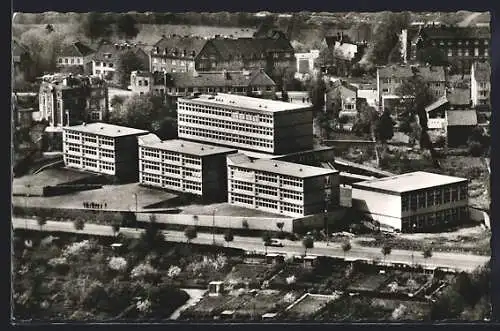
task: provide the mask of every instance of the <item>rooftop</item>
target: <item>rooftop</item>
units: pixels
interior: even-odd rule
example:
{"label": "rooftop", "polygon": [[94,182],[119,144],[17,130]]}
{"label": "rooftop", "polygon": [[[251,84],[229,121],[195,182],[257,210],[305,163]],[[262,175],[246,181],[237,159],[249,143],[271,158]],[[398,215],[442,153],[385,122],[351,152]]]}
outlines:
{"label": "rooftop", "polygon": [[470,105],[471,102],[470,89],[462,88],[453,88],[448,92],[447,96],[448,102],[449,100],[450,105]]}
{"label": "rooftop", "polygon": [[[143,49],[136,44],[131,44],[125,43],[115,44],[107,43],[107,42],[101,44],[95,53],[92,57],[93,60],[98,61],[117,61],[119,55],[130,51],[138,55],[141,53],[145,56],[148,56]],[[109,54],[109,57],[106,55]]]}
{"label": "rooftop", "polygon": [[83,57],[95,52],[96,51],[92,49],[86,45],[78,41],[70,44],[63,48],[60,54],[60,56],[66,56]]}
{"label": "rooftop", "polygon": [[487,39],[491,38],[490,27],[449,27],[443,26],[445,27],[424,27],[421,31],[421,35],[430,39]]}
{"label": "rooftop", "polygon": [[214,95],[204,94],[195,97],[189,98],[180,98],[185,100],[198,101],[205,103],[220,105],[225,105],[247,109],[270,112],[276,112],[300,109],[308,109],[310,106],[266,99],[257,98],[232,94],[218,93]]}
{"label": "rooftop", "polygon": [[[152,139],[148,139],[150,140],[145,142],[144,141],[140,142],[141,146],[160,149],[162,150],[186,154],[190,155],[201,156],[199,157],[220,154],[224,154],[236,152],[236,150],[228,148],[209,145],[207,144],[198,143],[177,139],[162,141],[158,139],[157,141],[152,141]],[[142,136],[138,139],[142,140]]]}
{"label": "rooftop", "polygon": [[310,166],[277,160],[263,159],[258,159],[250,161],[247,158],[241,157],[237,154],[229,157],[235,166],[255,170],[301,178],[305,178],[328,175],[336,173],[337,171],[330,170],[323,168]]}
{"label": "rooftop", "polygon": [[446,96],[443,96],[441,97],[426,107],[425,110],[427,112],[432,111],[438,108],[447,103],[448,103],[448,100]]}
{"label": "rooftop", "polygon": [[200,37],[183,36],[175,35],[169,36],[164,36],[153,46],[152,51],[152,55],[162,56],[174,56],[178,57],[183,56],[185,51],[187,57],[193,57],[197,55],[202,49],[206,42],[207,41]]}
{"label": "rooftop", "polygon": [[443,67],[433,66],[428,66],[390,65],[378,69],[378,73],[381,78],[385,77],[390,78],[394,77],[401,78],[409,78],[415,74],[420,76],[424,79],[428,81],[445,81],[445,72]]}
{"label": "rooftop", "polygon": [[148,131],[127,127],[110,124],[97,122],[99,123],[92,123],[73,126],[62,128],[65,130],[75,131],[85,133],[89,133],[109,137],[117,137],[135,135],[140,135],[147,134]]}
{"label": "rooftop", "polygon": [[194,73],[190,72],[185,72],[167,73],[167,85],[186,88],[193,87],[236,86],[243,86],[245,87],[254,85],[263,86],[276,86],[275,82],[263,71],[259,70],[254,70],[250,71],[234,71],[202,72],[198,72]]}
{"label": "rooftop", "polygon": [[443,175],[420,171],[400,175],[370,180],[352,184],[353,188],[383,190],[383,191],[390,192],[400,193],[414,191],[434,187],[467,181],[467,178],[462,178]]}
{"label": "rooftop", "polygon": [[447,125],[450,126],[474,126],[478,124],[477,114],[475,110],[450,110],[452,111],[447,111],[446,115],[447,117]]}

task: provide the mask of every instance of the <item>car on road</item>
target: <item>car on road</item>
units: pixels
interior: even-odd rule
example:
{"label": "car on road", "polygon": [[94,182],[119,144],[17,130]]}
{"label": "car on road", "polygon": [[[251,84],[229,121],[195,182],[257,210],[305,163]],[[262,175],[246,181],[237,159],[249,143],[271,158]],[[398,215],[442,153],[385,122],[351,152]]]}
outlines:
{"label": "car on road", "polygon": [[279,240],[275,239],[273,239],[271,240],[264,245],[268,246],[279,247],[284,247],[283,243]]}

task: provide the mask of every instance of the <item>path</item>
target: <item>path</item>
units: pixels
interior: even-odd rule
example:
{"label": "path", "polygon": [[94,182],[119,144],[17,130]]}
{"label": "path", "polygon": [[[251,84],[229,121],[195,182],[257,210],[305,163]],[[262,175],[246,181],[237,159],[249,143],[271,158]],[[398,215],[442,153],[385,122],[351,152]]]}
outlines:
{"label": "path", "polygon": [[[425,260],[420,252],[415,251],[412,258],[412,252],[405,250],[392,250],[391,254],[386,257],[385,261],[390,263],[419,264],[431,268],[440,267],[469,272],[487,263],[490,257],[468,254],[434,252],[432,257]],[[193,244],[212,245],[214,237],[216,243],[228,247],[243,249],[247,251],[264,252],[265,248],[260,238],[234,236],[234,242],[226,243],[221,235],[215,235],[204,233],[198,233],[198,237],[192,240]],[[82,231],[76,231],[72,222],[61,222],[49,221],[43,226],[42,231],[56,231],[76,233],[82,233],[101,236],[114,236],[111,226],[87,223]],[[383,258],[381,248],[354,246],[345,256],[350,260],[366,260],[371,261]],[[328,247],[325,242],[316,242],[314,248],[308,250],[309,254],[313,255],[343,258],[344,254],[340,243],[330,243]],[[301,255],[305,252],[301,242],[283,240],[284,247],[268,247],[268,252],[279,253],[290,255]],[[13,218],[13,227],[20,229],[26,228],[41,231],[37,221],[32,219]],[[179,231],[163,231],[165,235],[165,240],[175,242],[187,242],[184,233]],[[119,231],[128,236],[138,238],[142,230],[136,230],[132,228],[123,228]]]}

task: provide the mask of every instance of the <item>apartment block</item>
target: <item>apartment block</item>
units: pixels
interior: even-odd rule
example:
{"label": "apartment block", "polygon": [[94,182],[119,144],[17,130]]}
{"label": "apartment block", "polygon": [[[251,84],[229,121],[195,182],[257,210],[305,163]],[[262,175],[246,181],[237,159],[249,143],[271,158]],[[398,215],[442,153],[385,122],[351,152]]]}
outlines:
{"label": "apartment block", "polygon": [[200,37],[188,37],[176,35],[175,34],[170,36],[163,36],[153,47],[149,54],[150,58],[150,71],[175,72],[190,72],[194,70],[195,66],[195,59],[198,54],[206,43],[206,40]]}
{"label": "apartment block", "polygon": [[178,192],[188,193],[200,196],[207,200],[225,201],[227,194],[227,175],[226,156],[237,151],[233,149],[186,141],[177,139],[173,140],[161,141],[155,134],[149,134],[138,138],[139,146],[139,182],[144,185],[158,187]]}
{"label": "apartment block", "polygon": [[468,179],[423,172],[419,171],[400,175],[360,182],[352,184],[352,206],[383,225],[405,232],[430,230],[458,224],[461,221],[468,220]]}
{"label": "apartment block", "polygon": [[313,148],[313,136],[312,113],[310,105],[299,105],[285,102],[228,94],[218,93],[213,95],[201,95],[194,97],[179,98],[177,103],[178,109],[178,138],[222,145],[240,149],[255,151],[273,154],[286,154]]}
{"label": "apartment block", "polygon": [[230,204],[298,218],[323,212],[339,206],[339,171],[269,159],[251,159],[243,154],[239,153],[227,156],[228,200]]}
{"label": "apartment block", "polygon": [[138,174],[138,149],[137,136],[143,135],[149,132],[127,127],[119,126],[103,123],[93,123],[74,126],[63,127],[63,157],[65,165],[69,167],[112,176],[125,181],[136,181]]}

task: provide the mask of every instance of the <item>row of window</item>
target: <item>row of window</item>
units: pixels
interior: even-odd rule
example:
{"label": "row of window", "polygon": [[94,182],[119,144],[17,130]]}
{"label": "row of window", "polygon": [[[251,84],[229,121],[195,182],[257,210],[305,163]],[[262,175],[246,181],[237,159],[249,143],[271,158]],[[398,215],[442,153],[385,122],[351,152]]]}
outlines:
{"label": "row of window", "polygon": [[225,109],[221,107],[202,105],[189,103],[185,102],[179,102],[179,112],[185,111],[188,112],[193,112],[219,116],[236,118],[242,120],[257,122],[272,123],[273,118],[272,115],[257,114],[254,112],[247,112],[239,111],[237,112],[230,110]]}
{"label": "row of window", "polygon": [[179,115],[179,122],[184,124],[186,123],[190,123],[208,126],[209,127],[215,127],[229,130],[233,130],[271,136],[273,135],[273,129],[254,125],[250,125],[242,123],[223,120],[214,119],[210,118],[204,118],[196,116]]}
{"label": "row of window", "polygon": [[417,230],[423,228],[429,228],[438,225],[442,224],[453,223],[459,220],[468,216],[467,207],[460,207],[458,208],[454,208],[427,214],[419,215],[408,217],[403,218],[402,223],[402,227],[403,231],[410,231]]}
{"label": "row of window", "polygon": [[183,66],[188,65],[192,67],[194,64],[194,62],[190,61],[189,62],[183,61],[178,61],[174,59],[170,60],[167,63],[167,59],[163,58],[152,57],[152,63],[157,64],[161,63],[164,64],[168,64],[166,63],[176,66],[174,65],[178,65]]}
{"label": "row of window", "polygon": [[110,62],[110,63],[103,62],[97,61],[95,63],[96,68],[97,67],[106,67],[106,66],[110,68],[113,68],[114,66],[114,64]]}
{"label": "row of window", "polygon": [[249,136],[237,135],[222,131],[197,128],[183,126],[179,126],[179,135],[181,138],[187,136],[194,136],[199,138],[203,138],[214,139],[231,144],[237,144],[258,147],[268,149],[273,149],[273,142],[268,140]]}
{"label": "row of window", "polygon": [[418,193],[414,194],[403,195],[401,199],[402,205],[402,211],[415,210],[421,208],[425,208],[439,205],[447,203],[466,199],[468,195],[467,186],[468,185],[464,184],[463,185],[452,187],[439,188]]}
{"label": "row of window", "polygon": [[242,182],[243,181],[232,180],[231,183],[231,190],[243,190],[253,192],[253,185],[248,183]]}
{"label": "row of window", "polygon": [[[460,46],[463,45],[467,46],[471,44],[478,45],[480,44],[480,41],[475,39],[473,43],[468,40],[463,40],[465,41],[459,40],[457,42],[456,40],[456,44]],[[436,46],[438,42],[439,44],[440,45],[444,45],[445,43],[445,41],[441,40],[439,42],[433,41],[430,43],[434,46]],[[449,40],[446,42],[447,45],[451,46],[455,44],[455,41]],[[485,39],[481,42],[485,45],[488,45],[489,43],[488,39]]]}
{"label": "row of window", "polygon": [[83,64],[83,62],[82,58],[59,58],[58,61],[59,64]]}
{"label": "row of window", "polygon": [[253,207],[253,197],[248,197],[250,196],[235,193],[231,193],[231,198],[230,203],[239,203],[243,204],[252,205]]}
{"label": "row of window", "polygon": [[[450,48],[446,52],[448,57],[455,56],[470,56],[469,48],[463,49],[460,48],[455,50]],[[474,56],[478,57],[479,55],[480,57],[480,53],[478,48],[474,48]],[[483,52],[483,56],[488,57],[489,55],[489,49],[485,48]]]}
{"label": "row of window", "polygon": [[196,191],[197,193],[201,192],[202,188],[202,184],[197,182],[186,180],[182,180],[174,178],[169,178],[169,177],[152,174],[142,172],[140,176],[141,183],[145,184],[156,185],[156,186],[182,188],[185,190]]}
{"label": "row of window", "polygon": [[[255,197],[255,207],[258,208],[260,207],[265,208],[272,209],[277,211],[297,214],[302,215],[304,211],[303,206],[301,205],[284,202],[279,202],[275,200],[268,199],[259,197]],[[250,206],[254,206],[254,198],[250,196],[242,194],[234,193],[230,193],[230,203],[236,203],[245,204]]]}

